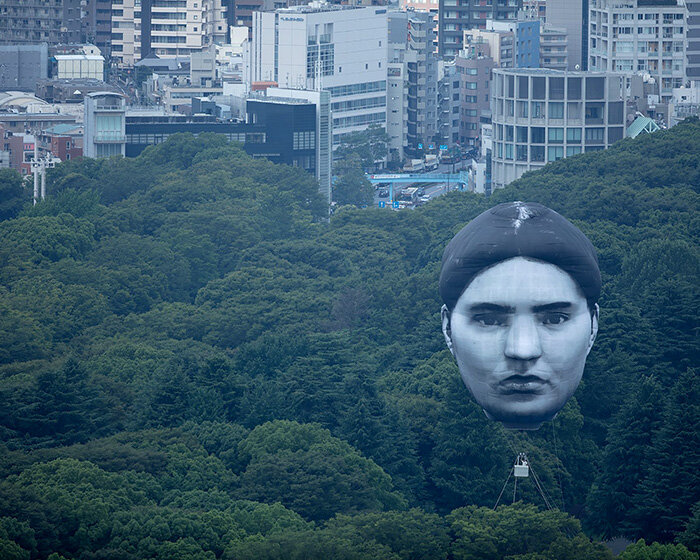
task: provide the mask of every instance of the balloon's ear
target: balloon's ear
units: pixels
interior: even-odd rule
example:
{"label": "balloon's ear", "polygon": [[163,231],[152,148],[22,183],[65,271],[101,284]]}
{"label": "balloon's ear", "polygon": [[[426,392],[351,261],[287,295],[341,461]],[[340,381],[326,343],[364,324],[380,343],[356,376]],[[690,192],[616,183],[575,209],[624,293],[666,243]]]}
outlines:
{"label": "balloon's ear", "polygon": [[599,323],[599,305],[595,303],[594,310],[591,315],[591,331],[587,350],[587,354],[589,353],[595,341],[597,335]]}
{"label": "balloon's ear", "polygon": [[451,329],[450,325],[451,315],[446,305],[443,305],[441,309],[442,331],[448,348],[450,352],[454,354],[453,350],[453,346],[451,334]]}

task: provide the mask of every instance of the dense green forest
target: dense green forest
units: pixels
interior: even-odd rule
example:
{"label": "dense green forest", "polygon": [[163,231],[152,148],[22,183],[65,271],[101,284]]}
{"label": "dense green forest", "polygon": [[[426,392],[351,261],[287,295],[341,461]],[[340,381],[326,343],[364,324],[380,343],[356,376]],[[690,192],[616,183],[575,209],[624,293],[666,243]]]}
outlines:
{"label": "dense green forest", "polygon": [[[624,560],[697,559],[700,547],[700,380],[698,376],[700,123],[696,118],[669,130],[622,141],[606,151],[566,158],[527,175],[489,198],[455,191],[412,211],[342,207],[329,221],[314,180],[303,171],[248,157],[240,147],[214,135],[176,135],[134,159],[74,160],[51,170],[47,200],[33,206],[18,174],[0,170],[0,559],[197,559],[577,560],[613,558],[601,541],[618,535],[635,542],[620,558]],[[600,330],[579,390],[556,419],[534,432],[511,432],[488,420],[467,394],[440,331],[437,281],[443,246],[465,223],[492,205],[509,200],[541,202],[574,221],[597,246],[603,277]],[[527,452],[553,510],[548,510],[532,480],[522,483],[493,509],[518,450]]]}

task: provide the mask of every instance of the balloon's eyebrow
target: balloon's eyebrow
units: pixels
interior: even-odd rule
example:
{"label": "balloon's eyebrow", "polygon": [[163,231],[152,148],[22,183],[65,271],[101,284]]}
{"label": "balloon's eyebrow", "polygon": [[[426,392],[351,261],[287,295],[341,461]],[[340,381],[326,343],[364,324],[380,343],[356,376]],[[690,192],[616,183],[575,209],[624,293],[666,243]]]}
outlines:
{"label": "balloon's eyebrow", "polygon": [[537,313],[541,312],[552,311],[564,311],[568,310],[574,306],[571,302],[563,301],[560,302],[555,302],[541,305],[537,305],[532,308],[533,312]]}
{"label": "balloon's eyebrow", "polygon": [[515,310],[512,306],[483,302],[473,304],[469,308],[469,313],[488,312],[513,313]]}

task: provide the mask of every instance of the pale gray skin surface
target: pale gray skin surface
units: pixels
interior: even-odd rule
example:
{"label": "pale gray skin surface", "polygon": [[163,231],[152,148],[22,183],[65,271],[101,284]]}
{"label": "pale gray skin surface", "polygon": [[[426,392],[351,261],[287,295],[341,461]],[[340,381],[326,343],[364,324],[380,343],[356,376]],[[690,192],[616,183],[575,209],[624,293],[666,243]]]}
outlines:
{"label": "pale gray skin surface", "polygon": [[452,311],[442,307],[442,327],[447,345],[455,358],[463,381],[475,399],[489,417],[512,429],[536,430],[544,422],[552,419],[574,393],[582,377],[586,358],[592,347],[598,331],[598,305],[591,311],[581,289],[571,276],[551,263],[523,257],[516,257],[498,263],[481,271],[463,292]]}

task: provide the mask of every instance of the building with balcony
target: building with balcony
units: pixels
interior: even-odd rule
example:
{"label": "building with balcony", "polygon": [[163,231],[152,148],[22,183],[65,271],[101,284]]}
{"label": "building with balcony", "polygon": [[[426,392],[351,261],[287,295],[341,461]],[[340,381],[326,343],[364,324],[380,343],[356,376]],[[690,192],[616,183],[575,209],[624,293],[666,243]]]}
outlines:
{"label": "building with balcony", "polygon": [[437,53],[438,41],[439,17],[439,0],[399,0],[399,6],[402,11],[418,11],[420,12],[425,11],[430,13],[434,22],[434,48]]}
{"label": "building with balcony", "polygon": [[468,49],[464,49],[455,59],[455,63],[460,82],[460,119],[459,142],[464,147],[480,147],[480,125],[482,116],[490,112],[491,74],[496,65],[494,60],[490,55],[490,43],[483,42],[481,43],[472,43]]}
{"label": "building with balcony", "polygon": [[485,29],[488,20],[506,21],[510,20],[515,21],[522,4],[522,0],[439,0],[438,53],[445,57],[454,58],[462,48],[464,31],[472,29]]}
{"label": "building with balcony", "polygon": [[368,125],[376,124],[386,129],[388,28],[387,9],[382,7],[356,7],[333,5],[323,5],[319,7],[303,6],[280,9],[273,12],[254,12],[248,83],[261,82],[273,82],[284,88],[330,92],[333,117],[333,145],[342,143],[343,135],[366,129]]}
{"label": "building with balcony", "polygon": [[82,11],[81,0],[1,0],[0,5],[0,43],[11,45],[35,44],[44,42],[50,45],[61,43],[77,43],[82,41],[81,30]]}
{"label": "building with balcony", "polygon": [[685,72],[686,58],[686,8],[684,0],[590,0],[588,69],[594,71],[650,74],[657,82],[661,103],[668,103],[672,97],[673,89],[682,86],[686,80]]}
{"label": "building with balcony", "polygon": [[554,27],[548,24],[545,24],[540,27],[539,67],[557,70],[568,70],[568,38],[566,29]]}
{"label": "building with balcony", "polygon": [[85,96],[84,105],[84,129],[83,154],[87,157],[97,158],[108,157],[115,155],[125,155],[125,117],[126,111],[125,98],[122,94],[113,92],[94,92]]}
{"label": "building with balcony", "polygon": [[455,61],[440,62],[439,67],[438,94],[438,123],[437,142],[442,150],[452,148],[460,143],[461,80]]}
{"label": "building with balcony", "polygon": [[140,60],[154,54],[161,58],[174,58],[187,56],[217,42],[225,42],[227,32],[226,11],[221,0],[124,0],[119,4],[112,5],[112,55],[121,66],[130,67]]}
{"label": "building with balcony", "polygon": [[491,109],[493,128],[492,175],[492,188],[502,188],[527,171],[540,168],[552,161],[582,153],[605,149],[625,136],[627,91],[624,76],[608,73],[568,72],[540,69],[494,69],[493,74]]}

